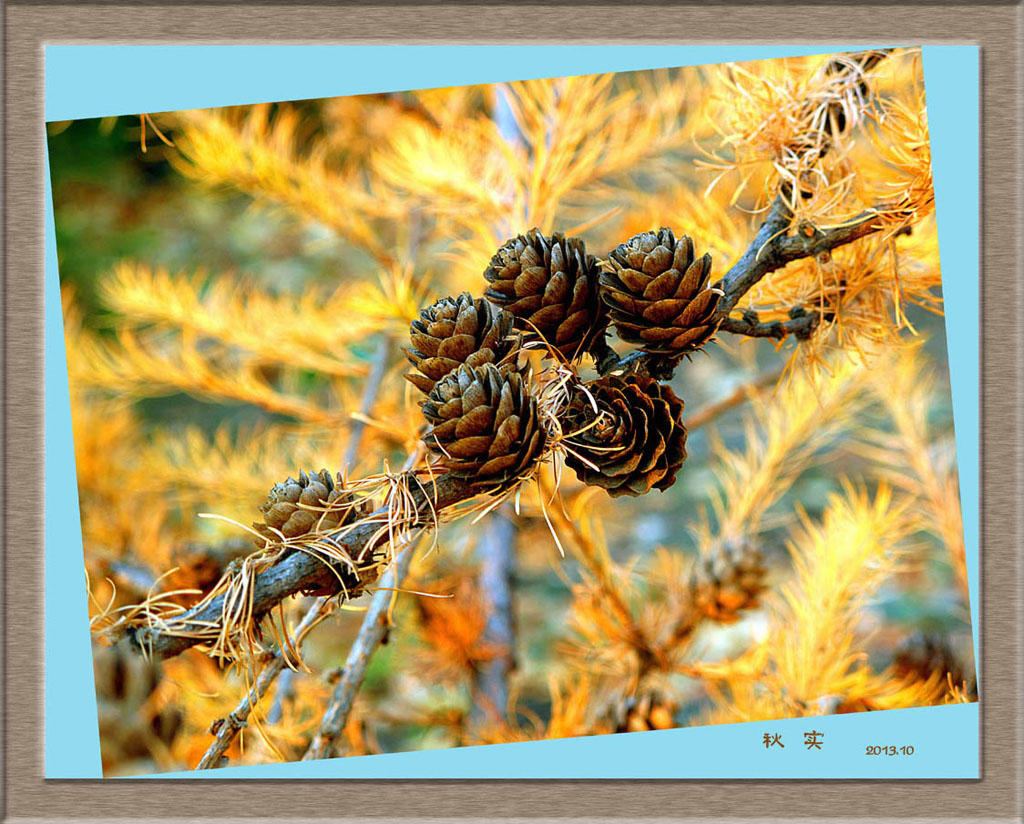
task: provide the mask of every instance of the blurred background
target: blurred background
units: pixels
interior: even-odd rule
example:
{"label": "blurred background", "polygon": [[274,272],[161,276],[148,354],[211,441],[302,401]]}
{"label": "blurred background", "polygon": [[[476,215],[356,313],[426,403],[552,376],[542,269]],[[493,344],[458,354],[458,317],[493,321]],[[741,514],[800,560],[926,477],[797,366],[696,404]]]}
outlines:
{"label": "blurred background", "polygon": [[[748,247],[764,209],[788,178],[807,186],[795,221],[834,226],[896,192],[914,207],[895,229],[772,274],[743,301],[764,319],[785,318],[791,306],[817,306],[831,320],[807,343],[739,339],[727,334],[677,370],[672,386],[686,404],[688,460],[670,491],[615,501],[566,472],[559,479],[565,514],[525,491],[513,531],[493,528],[508,508],[473,528],[463,521],[443,527],[433,549],[423,542],[404,587],[450,597],[399,597],[387,643],[376,650],[338,750],[348,755],[975,700],[974,677],[923,87],[915,50],[892,54],[870,72],[870,94],[842,92],[850,124],[843,143],[821,158],[794,151],[809,131],[807,113],[837,100],[826,57],[299,102],[47,124],[85,556],[97,631],[114,611],[160,591],[189,604],[255,546],[245,531],[204,512],[249,525],[272,485],[303,470],[343,470],[355,478],[403,464],[423,424],[400,347],[417,312],[443,295],[484,292],[483,270],[501,242],[532,227],[581,236],[599,258],[635,233],[668,225],[714,257],[714,281]],[[97,637],[96,664],[104,770],[109,775],[191,768],[209,746],[209,724],[229,713],[245,690],[244,679],[195,649],[156,668],[122,660]],[[227,752],[231,764],[298,759],[309,743],[362,618],[363,597],[314,628],[302,648],[307,671],[281,678],[265,698],[260,722]],[[479,545],[507,533],[514,546],[514,651],[488,642]],[[739,608],[693,619],[690,582],[733,575],[745,598]],[[508,708],[480,713],[480,672],[512,652]],[[742,544],[756,560],[738,574],[728,553]],[[293,624],[309,599],[286,604]]]}

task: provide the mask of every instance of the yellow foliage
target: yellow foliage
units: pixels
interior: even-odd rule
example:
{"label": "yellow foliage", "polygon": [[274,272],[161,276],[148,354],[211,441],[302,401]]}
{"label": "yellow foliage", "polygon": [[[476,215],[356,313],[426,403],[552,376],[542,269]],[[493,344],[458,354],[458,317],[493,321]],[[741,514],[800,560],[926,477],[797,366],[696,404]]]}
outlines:
{"label": "yellow foliage", "polygon": [[[846,156],[852,143],[846,135],[863,121],[868,104],[860,84],[868,76],[858,64],[842,56],[816,56],[727,65],[720,70],[708,95],[710,120],[715,123],[720,135],[720,154],[711,154],[705,165],[718,172],[711,187],[727,176],[738,178],[731,197],[734,205],[750,188],[758,209],[765,207],[782,191],[782,184],[790,184],[786,200],[796,223],[833,215],[836,207],[842,204],[851,186],[852,174]],[[834,71],[837,60],[843,71]],[[845,129],[836,127],[840,117]]]}
{"label": "yellow foliage", "polygon": [[891,214],[895,229],[926,216],[934,210],[934,191],[928,123],[923,82],[921,82],[920,54],[916,49],[912,56],[911,83],[890,83],[866,126],[871,140],[863,142],[869,149],[857,153],[856,162],[859,170],[858,185],[863,187],[861,196],[865,201],[876,200],[892,204]]}
{"label": "yellow foliage", "polygon": [[321,402],[300,394],[287,384],[290,379],[294,385],[294,375],[282,375],[284,386],[279,389],[271,383],[270,375],[259,361],[217,344],[205,346],[190,329],[183,329],[180,334],[168,334],[160,330],[136,330],[124,328],[117,331],[116,343],[109,343],[87,335],[81,339],[77,362],[81,370],[71,373],[80,386],[101,388],[124,398],[155,397],[183,391],[197,398],[225,402],[241,402],[250,404],[266,411],[325,426],[335,425],[343,421],[343,413],[337,410],[329,395]]}
{"label": "yellow foliage", "polygon": [[551,705],[549,719],[545,722],[521,706],[517,713],[527,716],[528,723],[524,725],[514,720],[507,723],[484,725],[472,731],[466,744],[492,744],[554,739],[612,733],[612,729],[604,722],[595,717],[595,705],[592,682],[585,672],[561,678],[553,675],[548,678],[548,689]]}
{"label": "yellow foliage", "polygon": [[713,448],[717,461],[715,472],[721,488],[712,499],[717,525],[714,531],[706,521],[697,527],[698,539],[702,545],[756,533],[767,510],[784,495],[798,475],[809,465],[819,451],[856,424],[858,412],[864,405],[863,391],[870,371],[848,358],[836,358],[831,370],[816,383],[795,376],[778,387],[773,395],[767,399],[755,396],[751,400],[753,411],[745,425],[746,445],[743,450],[729,450],[718,438],[714,439]]}
{"label": "yellow foliage", "polygon": [[757,309],[762,320],[788,320],[790,308],[796,305],[820,311],[825,318],[807,349],[822,353],[829,349],[861,351],[882,345],[901,346],[900,332],[909,326],[904,311],[906,301],[941,314],[941,279],[937,259],[937,238],[934,220],[926,220],[915,227],[915,236],[910,239],[879,235],[839,248],[824,256],[802,259],[768,275],[740,300],[740,307]]}
{"label": "yellow foliage", "polygon": [[772,609],[768,636],[735,663],[722,667],[692,668],[709,679],[709,687],[716,706],[710,722],[720,723],[818,715],[863,709],[887,709],[936,703],[945,692],[938,676],[927,682],[904,683],[886,673],[874,673],[866,663],[863,609],[881,584],[899,568],[905,548],[903,543],[912,529],[906,501],[894,500],[890,488],[881,485],[872,498],[865,489],[847,485],[842,495],[833,495],[820,523],[813,523],[805,514],[789,545],[794,565],[794,579],[781,587],[779,600]]}
{"label": "yellow foliage", "polygon": [[[419,617],[419,634],[423,643],[416,656],[425,675],[433,680],[457,682],[469,676],[478,665],[507,653],[503,648],[486,640],[484,636],[488,615],[484,596],[475,580],[475,571],[471,567],[462,569],[459,574],[446,577],[432,583],[430,591],[435,597],[421,597],[416,601]],[[503,713],[505,708],[497,708],[499,713]]]}
{"label": "yellow foliage", "polygon": [[905,347],[889,364],[889,368],[875,371],[872,375],[873,390],[888,412],[895,426],[894,431],[866,430],[862,435],[864,442],[857,451],[875,462],[882,477],[914,498],[919,526],[934,535],[946,549],[965,605],[968,601],[967,573],[962,516],[953,438],[938,443],[928,423],[928,414],[936,392],[936,377],[933,370],[925,363],[920,346]]}
{"label": "yellow foliage", "polygon": [[274,111],[267,105],[218,110],[194,110],[178,113],[179,130],[175,138],[176,154],[171,154],[172,161],[179,171],[208,185],[218,187],[231,186],[270,204],[287,207],[294,214],[320,222],[353,244],[363,247],[383,263],[393,262],[394,256],[380,241],[373,221],[378,218],[400,219],[404,211],[398,201],[378,198],[367,187],[357,168],[340,166],[330,158],[323,144],[308,143],[301,111],[284,103]]}
{"label": "yellow foliage", "polygon": [[350,346],[379,329],[372,319],[350,312],[351,288],[342,285],[329,294],[308,287],[300,294],[273,295],[233,274],[212,276],[203,273],[171,275],[166,269],[153,270],[146,265],[123,262],[100,282],[100,293],[107,306],[118,313],[121,328],[150,324],[162,328],[187,330],[194,335],[216,339],[221,346],[242,349],[260,363],[284,365],[327,374],[348,377],[365,375],[365,366],[353,359]]}

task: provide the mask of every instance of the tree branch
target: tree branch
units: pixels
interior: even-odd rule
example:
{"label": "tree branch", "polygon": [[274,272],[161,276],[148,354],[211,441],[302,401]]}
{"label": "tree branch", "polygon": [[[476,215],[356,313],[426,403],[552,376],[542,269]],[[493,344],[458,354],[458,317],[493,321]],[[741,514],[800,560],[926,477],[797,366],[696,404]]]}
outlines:
{"label": "tree branch", "polygon": [[[362,580],[347,566],[331,566],[321,559],[297,550],[254,576],[251,599],[253,620],[258,621],[284,599],[299,592],[337,584],[339,575],[349,591],[358,591],[369,582]],[[421,480],[411,471],[407,475],[417,510],[416,520],[410,526],[422,529],[433,526],[432,513],[474,496],[478,492],[466,482],[446,474]],[[173,657],[200,643],[203,639],[164,632],[155,627],[140,627],[129,630],[126,639],[118,643],[130,645],[156,659]],[[225,595],[220,595],[175,617],[174,623],[181,631],[206,630],[222,621],[225,607]],[[353,558],[376,548],[388,538],[380,535],[380,523],[372,517],[371,522],[358,524],[337,543]],[[387,510],[383,508],[376,510],[373,516],[386,516]]]}
{"label": "tree branch", "polygon": [[790,217],[784,198],[781,194],[775,200],[764,223],[749,248],[716,285],[725,293],[719,305],[717,317],[724,320],[743,296],[764,277],[794,261],[824,254],[884,228],[885,224],[876,208],[867,210],[841,225],[827,230],[821,230],[809,224],[801,225],[795,234],[789,235]]}

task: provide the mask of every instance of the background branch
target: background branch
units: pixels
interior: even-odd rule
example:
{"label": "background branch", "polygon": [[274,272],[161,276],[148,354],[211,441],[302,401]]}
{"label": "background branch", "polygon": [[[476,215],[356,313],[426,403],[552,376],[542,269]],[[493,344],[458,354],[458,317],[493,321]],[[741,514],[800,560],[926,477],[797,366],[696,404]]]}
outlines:
{"label": "background branch", "polygon": [[477,548],[483,562],[479,578],[480,590],[486,600],[487,620],[483,638],[484,642],[501,648],[502,652],[489,660],[482,662],[475,671],[475,693],[479,697],[471,715],[476,723],[482,723],[489,715],[500,719],[505,717],[509,700],[509,678],[515,666],[515,641],[512,605],[515,558],[515,526],[506,505],[488,517],[486,531]]}
{"label": "background branch", "polygon": [[348,657],[318,730],[303,757],[303,761],[327,758],[333,753],[335,741],[344,729],[356,695],[363,682],[370,659],[378,644],[382,642],[388,630],[390,608],[398,588],[406,577],[411,560],[423,532],[399,552],[381,580],[379,589],[374,595]]}
{"label": "background branch", "polygon": [[[285,667],[285,661],[282,651],[278,649],[259,675],[256,684],[249,690],[236,707],[227,717],[218,719],[211,725],[211,732],[215,735],[215,739],[196,766],[197,770],[209,769],[221,766],[223,757],[240,730],[247,725],[247,720],[254,706],[256,706]],[[325,617],[331,598],[327,596],[316,599],[294,632],[294,641],[297,648],[310,630]]]}
{"label": "background branch", "polygon": [[740,385],[729,395],[717,401],[704,405],[693,413],[684,417],[684,424],[688,431],[692,431],[708,423],[722,413],[737,406],[747,400],[755,393],[770,386],[774,386],[784,372],[784,366],[766,372]]}
{"label": "background branch", "polygon": [[390,336],[383,335],[374,354],[369,375],[365,384],[358,417],[354,416],[351,424],[350,433],[343,460],[346,471],[352,467],[357,459],[366,425],[366,420],[372,413],[391,354],[392,341]]}

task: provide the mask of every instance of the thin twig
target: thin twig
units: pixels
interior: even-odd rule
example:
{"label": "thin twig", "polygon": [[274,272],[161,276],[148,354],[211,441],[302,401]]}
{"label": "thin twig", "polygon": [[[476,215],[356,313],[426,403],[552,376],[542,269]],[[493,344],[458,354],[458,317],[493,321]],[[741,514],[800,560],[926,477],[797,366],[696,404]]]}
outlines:
{"label": "thin twig", "polygon": [[481,663],[474,672],[475,690],[478,700],[473,711],[473,721],[480,723],[489,717],[498,720],[504,718],[509,702],[509,678],[515,666],[515,640],[512,607],[512,590],[514,575],[514,552],[516,529],[507,505],[488,518],[486,530],[477,548],[482,561],[479,578],[481,590],[486,600],[487,620],[483,637],[484,642],[495,646],[502,651],[490,659]]}
{"label": "thin twig", "polygon": [[371,370],[366,380],[360,406],[360,416],[354,418],[351,424],[349,438],[343,460],[344,466],[347,471],[356,461],[366,425],[366,419],[372,414],[383,378],[390,358],[392,342],[389,336],[381,336],[371,364]]}
{"label": "thin twig", "polygon": [[[215,739],[196,766],[197,771],[222,766],[222,758],[240,730],[246,726],[253,707],[257,706],[273,682],[285,667],[285,660],[280,648],[265,666],[256,682],[227,717],[218,719],[211,726],[211,732],[215,735]],[[317,598],[296,629],[293,638],[297,648],[301,643],[309,631],[326,616],[325,611],[332,599],[329,595]]]}
{"label": "thin twig", "polygon": [[705,405],[692,414],[685,418],[684,423],[687,429],[691,431],[705,425],[722,413],[744,402],[754,393],[776,383],[784,372],[784,368],[778,368],[766,372],[750,381],[744,383],[737,387],[730,395],[717,401]]}
{"label": "thin twig", "polygon": [[421,531],[409,545],[399,552],[380,582],[380,588],[374,595],[346,661],[345,665],[323,717],[319,728],[306,752],[302,757],[303,761],[322,759],[330,756],[337,738],[343,732],[356,695],[363,682],[370,658],[388,631],[389,612],[397,589],[404,580],[411,562],[411,558],[423,533]]}

